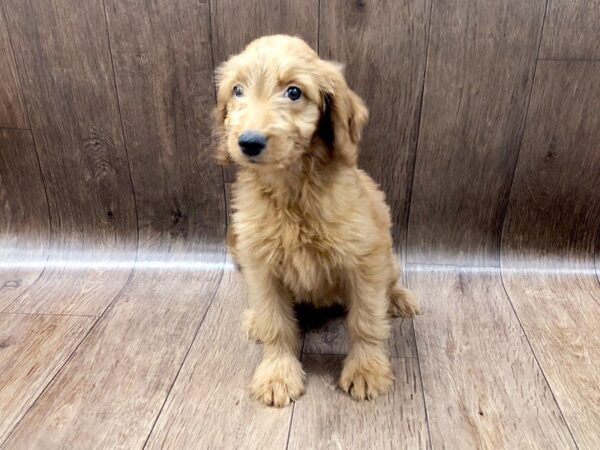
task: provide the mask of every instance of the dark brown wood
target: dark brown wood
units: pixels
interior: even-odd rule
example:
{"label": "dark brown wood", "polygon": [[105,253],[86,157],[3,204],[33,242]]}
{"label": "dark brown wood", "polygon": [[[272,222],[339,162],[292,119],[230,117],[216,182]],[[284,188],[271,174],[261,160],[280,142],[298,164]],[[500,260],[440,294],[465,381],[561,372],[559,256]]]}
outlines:
{"label": "dark brown wood", "polygon": [[0,393],[0,443],[4,441],[12,429],[25,414],[38,396],[61,367],[94,322],[92,317],[47,316],[15,314],[0,314]]}
{"label": "dark brown wood", "polygon": [[430,6],[430,0],[409,0],[361,1],[330,0],[321,2],[319,44],[321,57],[346,63],[345,73],[349,85],[365,100],[370,111],[370,118],[361,142],[359,163],[382,187],[386,194],[392,212],[394,241],[397,247],[404,249],[409,198],[417,141],[425,65]]}
{"label": "dark brown wood", "polygon": [[595,271],[594,255],[600,222],[600,118],[597,113],[600,102],[600,63],[539,61],[525,134],[513,185],[504,232],[502,266],[506,289],[537,357],[575,439],[582,448],[600,447],[600,411],[597,406],[597,387],[600,383],[597,362],[600,358],[598,332],[600,325],[600,287]]}
{"label": "dark brown wood", "polygon": [[540,53],[540,58],[559,59],[593,59],[600,60],[600,0],[592,0],[578,1],[574,0],[548,0],[548,4]]}
{"label": "dark brown wood", "polygon": [[541,30],[545,2],[541,0],[530,1],[512,0],[505,2],[473,0],[461,1],[452,0],[433,4],[425,87],[411,204],[408,238],[409,261],[416,262],[498,265],[502,220],[517,157]]}
{"label": "dark brown wood", "polygon": [[43,184],[32,138],[30,131],[0,129],[0,311],[4,310],[9,304],[26,290],[39,276],[44,267],[48,255],[49,237],[49,226],[48,207]]}
{"label": "dark brown wood", "polygon": [[458,269],[447,266],[410,265],[407,272],[410,283],[421,299],[423,315],[414,319],[421,373],[433,448],[514,448],[522,446],[534,448],[576,448],[571,435],[517,318],[503,289],[499,269]]}
{"label": "dark brown wood", "polygon": [[86,231],[92,231],[97,239],[94,243],[96,247],[109,246],[113,248],[124,246],[126,237],[134,236],[135,220],[132,191],[120,124],[102,5],[94,1],[58,0],[43,2],[6,0],[5,4],[9,26],[31,113],[32,127],[48,192],[55,239],[53,249],[76,246],[74,242]]}
{"label": "dark brown wood", "polygon": [[93,1],[57,0],[44,2],[8,0],[4,2],[11,37],[30,113],[31,124],[48,196],[52,237],[48,264],[40,279],[10,307],[10,311],[81,314],[100,314],[121,288],[129,276],[135,255],[137,229],[132,188],[121,129],[102,3]]}
{"label": "dark brown wood", "polygon": [[28,128],[28,121],[17,70],[11,46],[8,30],[3,11],[2,5],[0,3],[0,127],[17,128]]}
{"label": "dark brown wood", "polygon": [[529,266],[561,266],[570,263],[593,267],[594,250],[600,221],[600,116],[597,111],[600,100],[600,62],[572,62],[540,61],[538,67],[525,134],[513,185],[510,206],[506,220],[503,250],[516,256]]}
{"label": "dark brown wood", "polygon": [[396,379],[391,394],[372,402],[356,402],[340,390],[337,386],[343,358],[339,356],[323,355],[304,355],[303,364],[308,375],[307,388],[307,396],[295,404],[288,448],[293,449],[321,448],[326,449],[350,448],[355,449],[429,449],[426,417],[420,383],[419,369],[416,360],[409,358],[393,358],[392,364]]}
{"label": "dark brown wood", "polygon": [[212,43],[214,52],[215,64],[217,65],[224,61],[231,55],[242,51],[244,47],[254,39],[265,35],[276,34],[282,34],[296,35],[307,41],[313,48],[317,49],[318,13],[318,0],[252,0],[246,1],[242,4],[235,0],[210,0],[212,28]]}
{"label": "dark brown wood", "polygon": [[140,236],[140,257],[144,258],[146,252],[193,253],[206,249],[208,243],[222,244],[226,211],[222,172],[214,162],[210,147],[211,109],[214,101],[213,74],[210,40],[210,12],[208,4],[190,0],[176,2],[158,1],[148,4],[137,0],[119,1],[106,0],[106,7],[117,86],[123,120],[124,132],[136,196]]}

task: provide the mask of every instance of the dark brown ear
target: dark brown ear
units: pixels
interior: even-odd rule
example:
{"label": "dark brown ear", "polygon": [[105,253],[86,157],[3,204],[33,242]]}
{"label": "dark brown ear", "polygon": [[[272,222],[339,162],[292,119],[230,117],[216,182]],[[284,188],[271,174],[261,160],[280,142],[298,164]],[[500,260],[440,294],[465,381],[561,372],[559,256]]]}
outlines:
{"label": "dark brown ear", "polygon": [[362,99],[349,88],[346,82],[340,65],[327,61],[321,61],[321,66],[318,74],[320,88],[323,99],[323,113],[319,125],[319,135],[326,144],[333,148],[334,155],[338,156],[350,165],[355,165],[357,157],[357,145],[360,140],[363,129],[368,119],[368,111]]}
{"label": "dark brown ear", "polygon": [[215,77],[217,85],[217,103],[213,111],[213,121],[212,140],[215,151],[215,158],[220,165],[227,165],[233,162],[227,150],[226,122],[227,118],[227,106],[231,93],[232,87],[229,86],[228,77],[228,61],[217,69]]}

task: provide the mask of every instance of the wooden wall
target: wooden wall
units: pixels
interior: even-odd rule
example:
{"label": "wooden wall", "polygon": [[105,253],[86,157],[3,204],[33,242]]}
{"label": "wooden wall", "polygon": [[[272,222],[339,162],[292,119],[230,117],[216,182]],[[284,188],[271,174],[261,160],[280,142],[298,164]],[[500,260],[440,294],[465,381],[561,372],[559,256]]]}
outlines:
{"label": "wooden wall", "polygon": [[[393,211],[395,241],[410,263],[499,266],[500,242],[514,176],[528,162],[520,156],[525,127],[542,128],[565,99],[559,98],[534,117],[527,116],[536,75],[539,89],[569,88],[573,83],[592,82],[598,54],[598,2],[516,1],[442,1],[421,0],[383,1],[251,1],[243,4],[226,0],[137,3],[88,0],[83,4],[69,0],[27,1],[4,0],[0,24],[0,121],[6,148],[25,144],[35,157],[17,162],[44,192],[22,192],[45,204],[36,209],[40,234],[50,226],[51,242],[49,258],[71,258],[80,253],[112,258],[102,251],[120,249],[119,259],[133,259],[137,241],[159,253],[179,241],[181,251],[197,251],[187,245],[220,241],[225,227],[224,183],[231,182],[235,173],[214,166],[209,150],[210,110],[214,101],[213,68],[258,35],[283,32],[302,36],[326,58],[346,62],[349,84],[368,102],[372,116],[361,147],[360,164],[383,186]],[[594,133],[577,139],[589,144],[585,155],[594,160]],[[570,75],[583,64],[588,64],[579,79]],[[569,116],[573,134],[580,116]],[[48,237],[28,238],[47,246]],[[5,160],[4,171],[17,161]],[[573,61],[566,71],[562,60]]]}

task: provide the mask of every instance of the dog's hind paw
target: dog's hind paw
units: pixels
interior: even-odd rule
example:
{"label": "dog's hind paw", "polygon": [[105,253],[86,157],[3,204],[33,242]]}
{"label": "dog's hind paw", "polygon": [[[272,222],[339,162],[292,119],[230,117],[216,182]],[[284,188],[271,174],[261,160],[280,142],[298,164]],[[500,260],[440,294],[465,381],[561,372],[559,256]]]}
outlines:
{"label": "dog's hind paw", "polygon": [[242,326],[242,330],[245,335],[247,339],[259,342],[260,340],[258,336],[256,325],[256,312],[252,309],[248,309],[243,313]]}
{"label": "dog's hind paw", "polygon": [[396,287],[393,287],[388,293],[390,302],[389,307],[389,315],[392,317],[398,317],[409,318],[421,314],[419,302],[414,293],[410,290]]}

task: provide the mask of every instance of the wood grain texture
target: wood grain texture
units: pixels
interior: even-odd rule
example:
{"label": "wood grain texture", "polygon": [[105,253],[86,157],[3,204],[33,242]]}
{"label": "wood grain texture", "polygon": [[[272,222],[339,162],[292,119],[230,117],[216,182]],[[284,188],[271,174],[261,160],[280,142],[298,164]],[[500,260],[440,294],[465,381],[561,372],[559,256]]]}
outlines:
{"label": "wood grain texture", "polygon": [[[149,4],[139,1],[118,2],[106,1],[106,12],[117,85],[137,202],[140,227],[139,246],[135,272],[121,295],[61,374],[12,436],[9,445],[20,448],[42,445],[52,448],[76,446],[82,442],[87,446],[129,448],[142,446],[150,433],[219,284],[224,266],[225,254],[223,246],[225,207],[221,170],[213,166],[206,149],[209,111],[206,107],[212,100],[212,66],[208,44],[209,12],[207,3],[162,1]],[[61,426],[53,427],[41,417],[56,417]],[[98,420],[103,420],[102,432],[97,429]]]}
{"label": "wood grain texture", "polygon": [[600,63],[540,61],[531,101],[530,111],[516,173],[504,232],[502,266],[507,291],[575,439],[581,448],[597,448],[600,444],[599,372],[600,348],[600,289],[594,266],[594,255],[600,220],[600,120],[596,108],[600,101]]}
{"label": "wood grain texture", "polygon": [[498,265],[502,220],[517,156],[533,74],[540,35],[545,2],[541,0],[529,1],[512,0],[504,2],[474,0],[462,1],[455,0],[433,4],[422,115],[412,194],[408,238],[409,261],[416,262]]}
{"label": "wood grain texture", "polygon": [[292,408],[279,409],[268,408],[251,399],[247,386],[251,379],[254,370],[260,361],[260,346],[245,339],[241,330],[241,317],[246,304],[245,288],[239,272],[227,271],[224,275],[223,281],[185,362],[148,442],[147,448],[232,448],[285,449]]}
{"label": "wood grain texture", "polygon": [[212,27],[212,41],[216,66],[226,60],[230,55],[241,52],[246,45],[256,38],[266,35],[282,33],[301,37],[313,47],[317,49],[318,11],[318,0],[252,0],[246,1],[242,4],[235,0],[210,0]]}
{"label": "wood grain texture", "polygon": [[600,0],[549,0],[547,9],[543,36],[540,51],[540,58],[559,59],[600,59]]}
{"label": "wood grain texture", "polygon": [[[335,354],[340,355],[347,354],[347,337],[345,327],[345,317],[334,317],[307,330],[304,339],[303,352],[306,354]],[[392,320],[392,332],[388,344],[389,353],[393,357],[416,357],[416,346],[414,336],[413,322],[412,319],[399,319]]]}
{"label": "wood grain texture", "polygon": [[524,268],[517,273],[512,271],[503,275],[507,291],[552,390],[579,447],[592,449],[600,447],[600,374],[598,367],[600,356],[600,288],[593,273],[587,276],[574,274],[556,276],[533,274]]}
{"label": "wood grain texture", "polygon": [[598,232],[597,245],[595,255],[595,261],[596,273],[598,280],[599,286],[600,284],[600,228],[599,228]]}
{"label": "wood grain texture", "polygon": [[392,212],[394,241],[399,248],[404,248],[409,198],[417,140],[425,64],[430,5],[430,0],[368,1],[322,0],[320,4],[320,20],[319,47],[321,57],[346,63],[346,77],[349,84],[366,102],[370,112],[370,118],[360,145],[359,166],[367,171],[384,189]]}
{"label": "wood grain texture", "polygon": [[32,137],[29,131],[0,129],[0,311],[4,310],[11,302],[25,291],[39,276],[44,266],[48,254],[49,238],[49,227],[48,206]]}
{"label": "wood grain texture", "polygon": [[188,272],[186,279],[173,271],[146,272],[133,277],[129,287],[108,311],[8,439],[6,446],[12,449],[87,447],[85,448],[137,448],[142,446],[151,429],[217,287],[220,276],[218,270],[199,273]]}
{"label": "wood grain texture", "polygon": [[82,234],[92,229],[97,247],[109,246],[119,249],[126,244],[125,240],[135,228],[133,198],[120,124],[102,5],[96,1],[56,0],[44,2],[8,0],[4,2],[19,68],[23,75],[24,86],[31,112],[32,127],[48,192],[55,236],[59,238],[53,248],[71,247]]}
{"label": "wood grain texture", "polygon": [[86,317],[49,316],[12,314],[0,314],[0,405],[0,445],[60,368],[93,323],[93,319]]}
{"label": "wood grain texture", "polygon": [[600,219],[600,133],[600,116],[597,111],[600,100],[600,62],[576,62],[540,61],[530,107],[530,111],[514,181],[504,232],[503,251],[520,259],[520,266],[564,267],[593,269],[593,258]]}
{"label": "wood grain texture", "polygon": [[570,433],[503,289],[499,271],[458,270],[450,267],[411,266],[409,274],[410,285],[414,286],[422,302],[423,315],[414,320],[423,386],[433,448],[576,448]]}
{"label": "wood grain texture", "polygon": [[418,363],[410,358],[393,359],[392,364],[396,379],[392,392],[385,397],[372,402],[356,402],[338,388],[337,383],[343,360],[341,356],[323,355],[305,355],[302,360],[307,376],[307,394],[295,404],[288,449],[332,449],[339,448],[366,449],[428,449],[428,438],[426,418],[420,382]]}
{"label": "wood grain texture", "polygon": [[0,2],[0,127],[17,128],[29,128],[28,120],[15,61],[11,46],[9,34],[3,11],[2,5]]}
{"label": "wood grain texture", "polygon": [[192,255],[210,245],[220,246],[223,242],[226,209],[221,169],[214,163],[210,145],[211,109],[214,101],[213,74],[210,41],[210,12],[208,3],[189,0],[174,2],[163,0],[147,4],[140,0],[116,1],[106,0],[106,9],[116,78],[123,120],[124,131],[136,196],[140,235],[139,258],[143,259],[157,254],[169,258],[182,253]]}
{"label": "wood grain texture", "polygon": [[44,2],[8,0],[4,2],[10,32],[29,110],[32,128],[48,195],[52,235],[50,253],[46,269],[38,282],[11,306],[9,311],[81,314],[99,314],[114,298],[129,276],[135,254],[137,229],[132,189],[123,141],[102,3],[93,1],[57,0]]}

